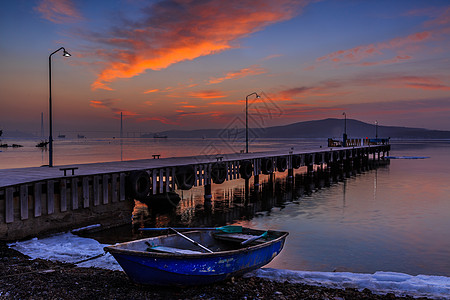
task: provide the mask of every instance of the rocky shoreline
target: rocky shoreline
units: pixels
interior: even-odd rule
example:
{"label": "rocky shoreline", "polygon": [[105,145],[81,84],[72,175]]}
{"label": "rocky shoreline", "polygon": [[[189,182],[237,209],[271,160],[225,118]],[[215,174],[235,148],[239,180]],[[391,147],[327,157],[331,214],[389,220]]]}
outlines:
{"label": "rocky shoreline", "polygon": [[71,264],[38,259],[31,260],[26,256],[12,249],[8,248],[4,242],[0,242],[0,299],[331,299],[337,300],[348,299],[426,299],[428,298],[397,297],[393,294],[377,295],[368,290],[359,291],[355,289],[336,289],[298,284],[275,282],[258,278],[239,278],[212,285],[184,288],[144,286],[133,284],[123,272],[94,268],[81,268]]}

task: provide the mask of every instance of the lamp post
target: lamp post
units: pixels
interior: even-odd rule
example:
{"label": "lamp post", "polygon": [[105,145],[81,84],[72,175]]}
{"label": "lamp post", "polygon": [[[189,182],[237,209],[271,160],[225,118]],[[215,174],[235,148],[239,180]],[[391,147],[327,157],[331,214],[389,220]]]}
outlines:
{"label": "lamp post", "polygon": [[375,123],[376,127],[376,139],[378,139],[378,122],[376,119]]}
{"label": "lamp post", "polygon": [[346,144],[347,139],[346,126],[346,114],[347,113],[343,112],[344,118],[344,127],[343,142],[343,146],[346,147],[347,143]]}
{"label": "lamp post", "polygon": [[252,93],[246,96],[246,153],[248,153],[248,97],[254,94],[255,96],[256,94],[256,99],[258,99],[261,97],[255,92]]}
{"label": "lamp post", "polygon": [[66,57],[72,56],[67,52],[64,47],[61,47],[49,55],[49,167],[53,167],[53,147],[52,126],[52,100],[51,71],[51,56],[61,50],[63,50],[63,56]]}

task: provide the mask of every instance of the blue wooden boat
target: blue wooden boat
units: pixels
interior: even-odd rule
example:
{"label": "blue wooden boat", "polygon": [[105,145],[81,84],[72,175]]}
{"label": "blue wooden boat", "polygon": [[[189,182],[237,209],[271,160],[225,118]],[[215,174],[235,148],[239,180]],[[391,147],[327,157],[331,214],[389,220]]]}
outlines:
{"label": "blue wooden boat", "polygon": [[183,286],[208,284],[224,280],[234,276],[239,276],[265,265],[282,251],[288,232],[255,230],[243,227],[241,232],[226,232],[215,229],[188,231],[182,234],[175,230],[176,234],[153,237],[114,245],[105,247],[105,251],[111,253],[132,281],[139,284],[152,285],[176,285]]}

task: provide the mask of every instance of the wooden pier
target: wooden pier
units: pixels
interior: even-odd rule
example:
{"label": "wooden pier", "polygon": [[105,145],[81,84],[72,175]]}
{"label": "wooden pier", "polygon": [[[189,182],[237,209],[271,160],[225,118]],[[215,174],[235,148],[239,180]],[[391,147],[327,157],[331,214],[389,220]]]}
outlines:
{"label": "wooden pier", "polygon": [[350,147],[321,148],[317,150],[300,151],[247,153],[168,158],[160,158],[156,156],[152,159],[59,166],[10,169],[0,170],[0,239],[11,240],[34,236],[46,232],[66,230],[101,222],[112,217],[125,223],[130,221],[133,204],[133,199],[141,200],[152,195],[181,190],[187,190],[196,186],[204,186],[205,198],[211,197],[211,184],[219,184],[229,180],[254,178],[254,183],[258,184],[260,175],[288,171],[289,176],[293,174],[293,170],[306,166],[309,172],[314,171],[314,165],[328,166],[339,165],[351,166],[367,163],[370,159],[379,160],[389,154],[390,144],[372,145],[364,145],[364,139]]}

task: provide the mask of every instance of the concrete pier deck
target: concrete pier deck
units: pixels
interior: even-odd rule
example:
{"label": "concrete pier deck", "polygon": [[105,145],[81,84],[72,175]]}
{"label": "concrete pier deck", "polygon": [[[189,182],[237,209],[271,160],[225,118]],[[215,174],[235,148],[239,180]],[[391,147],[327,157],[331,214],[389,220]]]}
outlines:
{"label": "concrete pier deck", "polygon": [[[184,165],[213,163],[217,161],[217,157],[222,157],[223,162],[249,159],[249,160],[267,157],[277,157],[287,155],[296,155],[322,153],[337,151],[342,151],[354,149],[354,147],[350,147],[328,148],[326,147],[315,150],[302,150],[289,152],[287,151],[272,151],[248,153],[240,153],[213,155],[182,157],[177,157],[154,159],[146,159],[82,164],[56,165],[51,168],[47,166],[6,169],[0,169],[0,188],[14,185],[64,177],[64,171],[60,170],[62,168],[77,168],[74,172],[75,176],[91,175],[121,172],[127,172],[135,170],[164,168]],[[371,148],[368,146],[363,146],[357,148]],[[68,176],[70,176],[71,172],[67,171]],[[377,146],[370,146],[373,148]]]}

